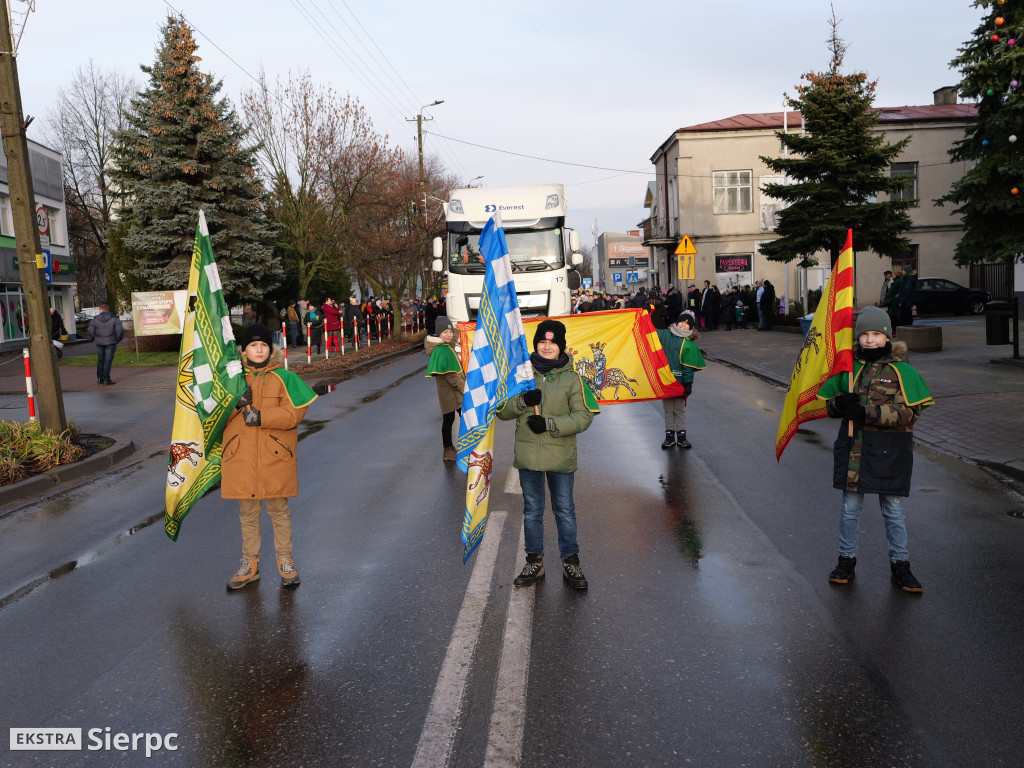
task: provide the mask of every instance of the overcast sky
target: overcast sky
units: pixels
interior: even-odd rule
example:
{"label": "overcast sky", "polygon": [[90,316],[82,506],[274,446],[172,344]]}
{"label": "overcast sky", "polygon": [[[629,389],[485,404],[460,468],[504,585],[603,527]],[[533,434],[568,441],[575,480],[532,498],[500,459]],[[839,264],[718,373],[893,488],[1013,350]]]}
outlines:
{"label": "overcast sky", "polygon": [[[235,101],[262,68],[272,77],[308,69],[314,79],[360,98],[378,128],[400,146],[416,151],[415,116],[425,104],[444,99],[444,104],[427,109],[425,147],[465,180],[480,176],[485,186],[564,182],[570,208],[569,225],[581,230],[583,244],[592,244],[591,227],[596,218],[599,232],[625,232],[646,217],[643,201],[654,151],[677,128],[744,113],[781,110],[783,92],[793,93],[802,73],[827,68],[830,3],[823,0],[787,0],[733,4],[691,0],[644,1],[510,0],[502,4],[458,0],[414,3],[403,0],[182,0],[36,0],[36,11],[28,15],[17,54],[24,111],[39,120],[28,132],[36,141],[58,88],[69,83],[74,70],[92,59],[100,69],[117,69],[144,82],[137,66],[154,62],[160,27],[168,15],[181,13],[196,30],[203,70],[224,81],[223,93]],[[846,68],[878,79],[876,106],[932,104],[932,90],[959,82],[947,65],[974,30],[983,12],[966,0],[837,0],[833,3],[848,50]],[[10,0],[13,12],[25,11],[25,0]]]}

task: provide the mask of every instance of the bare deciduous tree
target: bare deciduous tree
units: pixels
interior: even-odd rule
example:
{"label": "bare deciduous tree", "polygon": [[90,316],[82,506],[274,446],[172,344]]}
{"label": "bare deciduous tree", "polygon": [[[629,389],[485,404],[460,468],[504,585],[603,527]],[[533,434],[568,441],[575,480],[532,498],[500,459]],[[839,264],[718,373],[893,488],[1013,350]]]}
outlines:
{"label": "bare deciduous tree", "polygon": [[111,282],[117,283],[116,276],[107,275],[108,231],[111,224],[116,194],[110,183],[110,151],[113,133],[124,126],[124,113],[138,86],[131,78],[115,70],[107,71],[98,70],[90,59],[88,65],[80,67],[73,74],[71,83],[58,91],[57,100],[47,117],[43,140],[62,152],[70,244],[83,301],[97,304],[118,293]]}

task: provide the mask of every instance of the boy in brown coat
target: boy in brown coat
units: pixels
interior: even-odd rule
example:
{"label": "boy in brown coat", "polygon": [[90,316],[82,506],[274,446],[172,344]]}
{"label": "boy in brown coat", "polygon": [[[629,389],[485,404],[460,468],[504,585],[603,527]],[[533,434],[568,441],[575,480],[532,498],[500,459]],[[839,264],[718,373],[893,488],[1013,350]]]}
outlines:
{"label": "boy in brown coat", "polygon": [[297,496],[298,489],[296,449],[298,440],[297,426],[304,417],[307,407],[317,396],[299,377],[281,367],[281,350],[273,347],[271,331],[265,325],[253,324],[245,328],[239,341],[248,388],[239,401],[224,430],[221,490],[222,498],[239,500],[242,537],[242,564],[227,584],[228,589],[238,589],[260,578],[259,565],[261,543],[260,516],[263,499],[267,500],[267,511],[272,521],[277,562],[283,586],[292,587],[299,585],[299,577],[292,558],[291,520],[287,497]]}
{"label": "boy in brown coat", "polygon": [[434,377],[442,416],[442,427],[443,461],[453,462],[458,458],[451,434],[456,415],[461,415],[462,398],[465,387],[465,376],[457,354],[456,333],[454,325],[446,315],[435,318],[435,336],[427,336],[424,343],[424,349],[430,356],[426,377]]}

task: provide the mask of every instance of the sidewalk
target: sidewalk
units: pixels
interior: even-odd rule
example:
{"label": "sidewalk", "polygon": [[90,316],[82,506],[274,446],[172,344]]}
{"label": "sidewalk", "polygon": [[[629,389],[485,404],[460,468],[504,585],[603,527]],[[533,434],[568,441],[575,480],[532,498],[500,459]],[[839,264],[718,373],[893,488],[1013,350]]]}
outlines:
{"label": "sidewalk", "polygon": [[[1024,360],[1012,360],[1012,345],[985,346],[985,317],[940,317],[919,319],[914,325],[939,325],[942,329],[942,351],[910,353],[909,360],[923,376],[936,401],[914,428],[916,439],[943,452],[1024,478]],[[800,332],[742,330],[726,331],[721,329],[702,333],[699,344],[706,358],[738,367],[788,388],[794,364],[803,342]]]}

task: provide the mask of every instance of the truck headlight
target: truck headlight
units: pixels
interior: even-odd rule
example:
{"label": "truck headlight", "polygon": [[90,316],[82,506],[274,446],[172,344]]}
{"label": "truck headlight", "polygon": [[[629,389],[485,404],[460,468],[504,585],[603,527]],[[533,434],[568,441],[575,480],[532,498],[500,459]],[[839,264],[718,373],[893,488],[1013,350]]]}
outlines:
{"label": "truck headlight", "polygon": [[545,210],[559,207],[559,194],[552,194],[547,197],[545,206]]}
{"label": "truck headlight", "polygon": [[464,214],[463,207],[461,201],[456,199],[452,199],[449,204],[450,212],[458,214]]}

